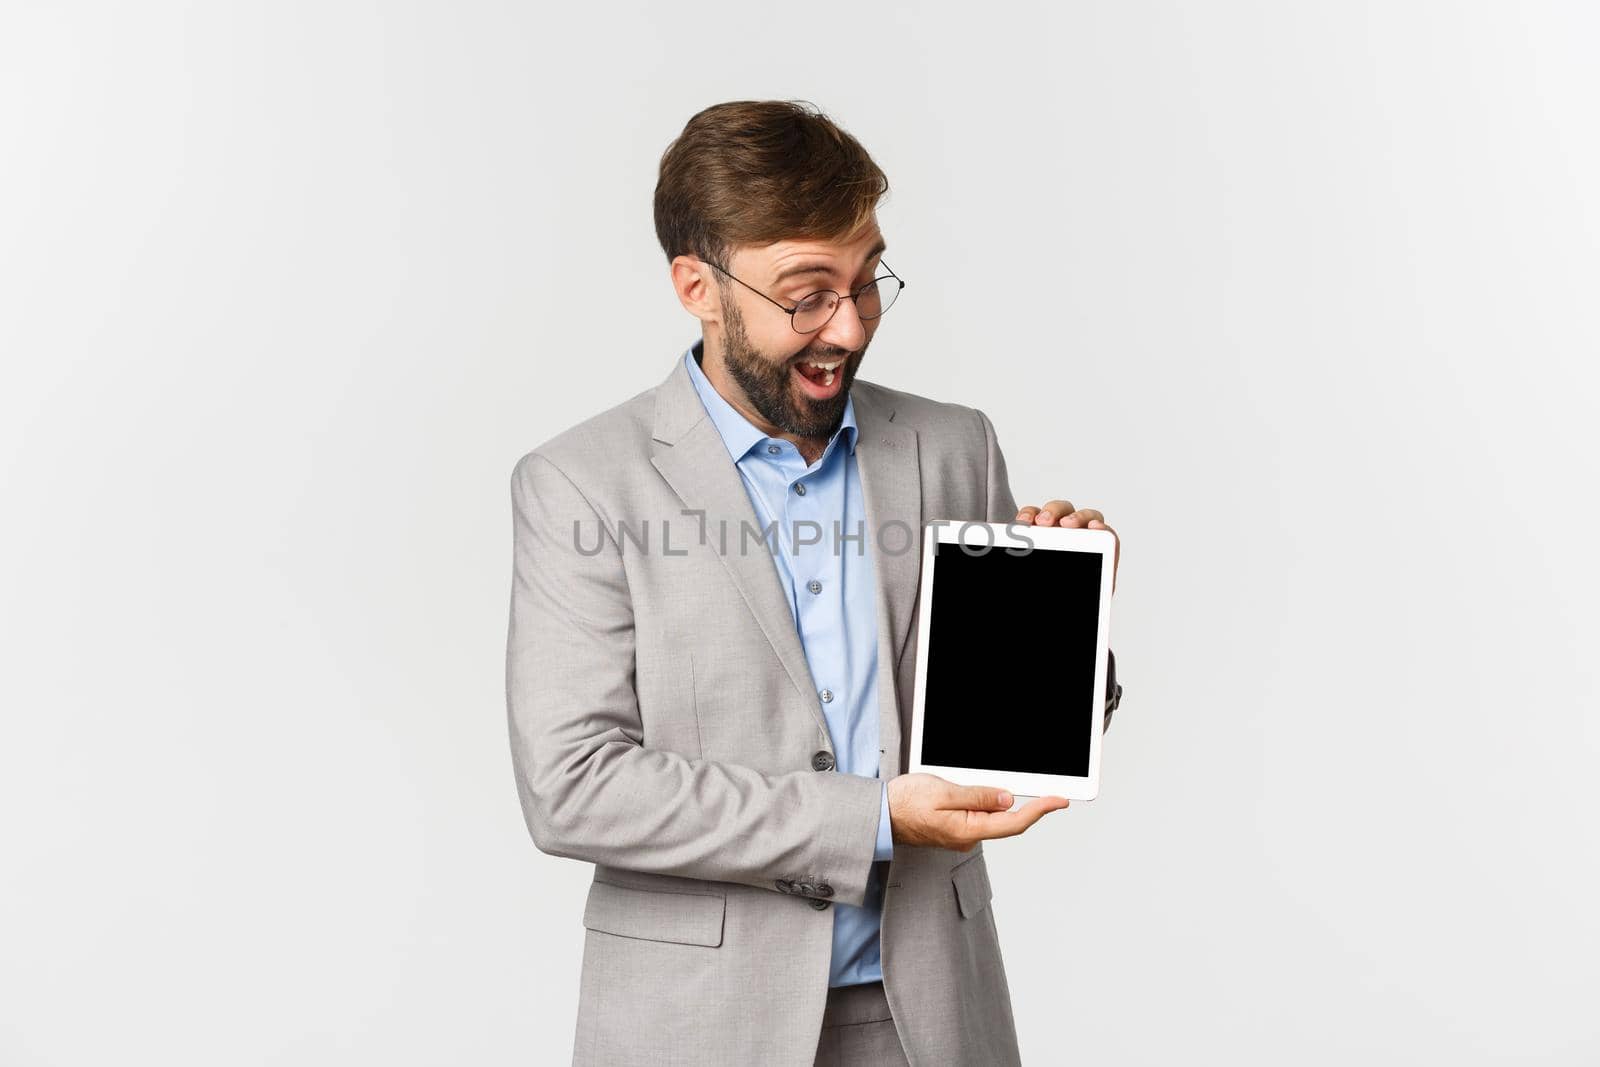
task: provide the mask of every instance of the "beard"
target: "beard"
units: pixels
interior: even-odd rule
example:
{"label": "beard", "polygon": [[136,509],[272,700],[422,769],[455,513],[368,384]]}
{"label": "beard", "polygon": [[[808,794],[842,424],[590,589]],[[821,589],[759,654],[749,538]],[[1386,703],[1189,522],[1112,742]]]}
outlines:
{"label": "beard", "polygon": [[[756,412],[764,419],[785,433],[824,440],[831,438],[841,425],[854,377],[866,350],[865,345],[855,359],[850,352],[826,345],[810,347],[798,356],[780,360],[767,357],[751,346],[739,309],[726,299],[722,299],[725,327],[724,366]],[[841,359],[846,362],[835,372],[843,376],[842,386],[835,396],[826,400],[817,400],[803,393],[792,380],[796,363],[808,360],[830,362]]]}

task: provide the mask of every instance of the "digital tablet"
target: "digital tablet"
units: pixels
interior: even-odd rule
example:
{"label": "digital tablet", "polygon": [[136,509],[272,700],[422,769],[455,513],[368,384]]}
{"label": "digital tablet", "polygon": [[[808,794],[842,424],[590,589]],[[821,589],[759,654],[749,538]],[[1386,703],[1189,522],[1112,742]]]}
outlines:
{"label": "digital tablet", "polygon": [[942,520],[924,526],[917,658],[909,769],[934,774],[958,784],[1001,787],[1020,797],[1061,796],[1071,800],[1093,800],[1098,793],[1116,539],[1108,530]]}

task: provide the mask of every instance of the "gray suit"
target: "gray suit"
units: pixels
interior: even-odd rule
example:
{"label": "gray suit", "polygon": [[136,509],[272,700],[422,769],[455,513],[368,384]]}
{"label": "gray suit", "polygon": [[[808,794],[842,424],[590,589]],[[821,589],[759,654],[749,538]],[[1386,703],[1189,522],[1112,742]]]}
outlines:
{"label": "gray suit", "polygon": [[[887,866],[881,929],[883,985],[911,1064],[1007,1064],[1019,1057],[982,843],[967,852],[897,844],[889,864],[873,865],[881,781],[832,771],[830,735],[783,590],[744,486],[680,359],[662,383],[553,437],[521,458],[513,471],[514,565],[507,666],[508,711],[514,771],[525,821],[541,852],[593,862],[573,1059],[578,1064],[811,1064],[828,990],[833,901],[862,905],[869,880]],[[976,408],[938,402],[858,379],[852,391],[859,431],[856,456],[877,575],[881,778],[901,774],[907,762],[922,522],[937,518],[1010,520],[1017,512],[991,422]]]}

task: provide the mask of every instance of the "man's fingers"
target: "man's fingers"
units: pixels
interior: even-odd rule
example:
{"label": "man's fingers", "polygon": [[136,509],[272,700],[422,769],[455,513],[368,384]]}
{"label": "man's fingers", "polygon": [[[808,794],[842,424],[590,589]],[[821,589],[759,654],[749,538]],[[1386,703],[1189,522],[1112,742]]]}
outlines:
{"label": "man's fingers", "polygon": [[1074,511],[1074,505],[1068,500],[1050,500],[1042,507],[1030,505],[1019,508],[1018,513],[1014,521],[1026,525],[1051,525],[1058,519]]}
{"label": "man's fingers", "polygon": [[1047,502],[1034,518],[1034,524],[1041,525],[1051,525],[1057,520],[1074,511],[1074,505],[1068,500],[1052,500]]}
{"label": "man's fingers", "polygon": [[1067,807],[1069,803],[1065,798],[1055,797],[1040,797],[1032,800],[1016,811],[987,816],[992,819],[1010,821],[1000,823],[1001,828],[1012,827],[1002,836],[1011,836],[1021,833],[1049,812]]}
{"label": "man's fingers", "polygon": [[1015,811],[997,812],[970,812],[971,828],[985,839],[1014,836],[1023,832],[1049,812],[1067,807],[1069,802],[1065,798],[1055,797],[1043,797],[1034,799]]}

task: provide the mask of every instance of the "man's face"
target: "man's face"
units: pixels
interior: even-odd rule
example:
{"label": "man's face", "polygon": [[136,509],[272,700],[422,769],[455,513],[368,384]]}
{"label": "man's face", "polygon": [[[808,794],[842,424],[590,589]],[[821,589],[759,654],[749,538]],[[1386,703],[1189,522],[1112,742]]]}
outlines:
{"label": "man's face", "polygon": [[[830,437],[841,424],[850,389],[879,320],[860,320],[853,299],[843,299],[826,325],[809,335],[796,332],[784,311],[718,272],[724,324],[722,345],[725,370],[759,417],[785,434],[824,439]],[[734,275],[789,308],[809,294],[827,287],[846,294],[875,278],[885,242],[874,224],[860,239],[844,244],[810,241],[785,242],[734,252],[726,266]],[[839,361],[829,385],[826,373],[808,365]]]}

